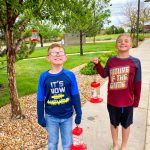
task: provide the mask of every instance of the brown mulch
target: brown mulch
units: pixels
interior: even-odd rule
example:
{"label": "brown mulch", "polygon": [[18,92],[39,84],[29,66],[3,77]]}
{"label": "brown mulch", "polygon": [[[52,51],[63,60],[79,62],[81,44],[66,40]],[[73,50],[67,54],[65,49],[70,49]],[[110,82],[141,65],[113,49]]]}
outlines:
{"label": "brown mulch", "polygon": [[[10,119],[11,113],[11,108],[10,104],[0,108],[0,150],[36,150],[40,149],[42,150],[47,144],[47,134],[46,130],[41,127],[37,124],[36,105],[36,94],[32,94],[32,95],[25,96],[20,98],[20,102],[22,109],[24,116],[25,114],[25,119],[21,120],[14,120]],[[76,74],[76,75],[80,92],[82,105],[87,102],[90,96],[90,84],[93,80],[94,76],[81,75],[79,72],[80,68],[84,66],[82,65],[71,70]],[[102,85],[103,84],[105,80],[96,75],[98,80],[101,84]]]}

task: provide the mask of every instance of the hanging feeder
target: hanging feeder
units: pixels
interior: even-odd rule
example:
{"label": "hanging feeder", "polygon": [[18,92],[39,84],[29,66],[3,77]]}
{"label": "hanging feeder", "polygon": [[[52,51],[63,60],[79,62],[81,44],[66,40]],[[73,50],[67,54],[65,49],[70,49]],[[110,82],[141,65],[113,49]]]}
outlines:
{"label": "hanging feeder", "polygon": [[34,29],[32,29],[32,33],[31,40],[33,42],[38,42],[39,41],[38,34],[38,30]]}
{"label": "hanging feeder", "polygon": [[103,100],[104,99],[100,98],[100,83],[95,81],[93,82],[92,82],[90,86],[91,86],[91,95],[90,102],[95,103],[99,103],[103,101]]}
{"label": "hanging feeder", "polygon": [[71,150],[87,150],[87,145],[83,143],[83,136],[82,138],[83,129],[77,126],[78,127],[76,127],[72,130],[73,138],[73,144],[71,146]]}

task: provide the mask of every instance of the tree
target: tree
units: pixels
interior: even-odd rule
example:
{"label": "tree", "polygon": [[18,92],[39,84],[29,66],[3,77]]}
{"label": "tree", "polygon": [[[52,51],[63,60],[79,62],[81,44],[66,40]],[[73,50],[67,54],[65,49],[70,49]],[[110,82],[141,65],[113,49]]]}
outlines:
{"label": "tree", "polygon": [[[128,3],[124,6],[123,11],[124,9],[123,13],[126,18],[126,21],[122,22],[122,23],[124,26],[129,28],[130,30],[130,35],[132,39],[134,44],[135,44],[136,31],[137,29],[136,30],[137,22],[137,4],[133,3]],[[144,3],[142,3],[140,9],[140,13],[139,24],[140,28],[144,28],[144,22],[149,21],[150,19],[150,8],[145,6]]]}
{"label": "tree", "polygon": [[113,25],[111,26],[105,29],[107,30],[105,31],[107,35],[108,34],[117,34],[118,32],[118,28],[115,26]]}
{"label": "tree", "polygon": [[[26,57],[26,55],[24,49],[27,49],[23,42],[23,33],[26,27],[32,18],[43,19],[45,18],[50,19],[56,22],[60,20],[62,12],[60,11],[64,9],[64,6],[67,1],[68,0],[63,0],[63,2],[60,0],[57,1],[43,0],[0,0],[0,11],[1,9],[0,18],[0,28],[5,37],[6,49],[1,51],[5,52],[6,50],[7,64],[8,85],[9,90],[11,106],[11,109],[12,113],[11,118],[22,118],[23,116],[20,106],[18,98],[18,94],[16,84],[15,68],[14,66],[16,59],[17,56],[23,57],[24,53]],[[27,51],[28,54],[32,51]]]}
{"label": "tree", "polygon": [[110,10],[108,9],[106,9],[108,5],[109,4],[103,1],[96,0],[94,1],[93,2],[92,7],[93,15],[92,19],[86,32],[86,35],[89,37],[93,37],[93,41],[95,44],[95,36],[99,33],[105,22],[109,23],[108,17],[110,16]]}
{"label": "tree", "polygon": [[[14,1],[8,0],[0,0],[0,11],[1,9],[0,18],[0,27],[4,34],[6,45],[7,66],[7,68],[8,82],[11,106],[12,113],[11,118],[21,118],[23,117],[22,113],[18,99],[18,96],[16,84],[15,69],[14,64],[16,60],[16,55],[19,50],[20,45],[22,41],[22,34],[31,17],[39,11],[42,7],[44,1],[40,0],[39,1],[37,0],[36,1],[30,0],[22,1],[24,0],[12,0]],[[14,32],[15,34],[16,28],[18,32],[17,36],[17,40],[16,38]]]}
{"label": "tree", "polygon": [[[93,0],[91,1],[87,0],[83,0],[75,1],[77,0],[72,0],[72,3],[69,5],[72,6],[71,11],[65,15],[69,16],[69,18],[65,23],[65,31],[75,32],[79,32],[80,34],[80,55],[83,55],[83,43],[82,41],[83,35],[86,35],[87,31],[91,30],[91,32],[94,31],[93,37],[97,32],[99,27],[100,29],[105,18],[107,18],[108,14],[108,11],[106,10],[105,9],[110,0]],[[102,9],[101,10],[99,14],[98,11],[97,7]],[[96,28],[96,30],[93,29]]]}
{"label": "tree", "polygon": [[[30,24],[28,26],[27,32],[29,30],[31,31],[32,29],[35,29],[38,30],[38,35],[40,39],[41,47],[43,47],[43,41],[44,39],[49,39],[50,40],[52,37],[57,36],[56,33],[58,33],[59,36],[60,31],[58,29],[53,27],[54,25],[48,21],[45,21],[45,20],[40,20],[39,19],[37,20],[37,19],[36,20],[34,19],[34,20],[31,20]],[[58,31],[56,32],[56,30]],[[54,32],[56,32],[55,34]],[[59,33],[58,33],[59,32]]]}
{"label": "tree", "polygon": [[80,34],[80,55],[83,55],[83,49],[82,45],[83,45],[82,39],[83,41],[83,36],[85,32],[88,27],[92,13],[89,4],[90,6],[90,1],[86,0],[78,0],[80,1],[73,0],[71,4],[70,2],[71,10],[70,12],[66,12],[67,14],[65,15],[69,17],[69,20],[68,17],[65,23],[65,31],[70,32],[75,32]]}
{"label": "tree", "polygon": [[118,29],[118,33],[124,33],[125,31],[123,27],[119,27]]}

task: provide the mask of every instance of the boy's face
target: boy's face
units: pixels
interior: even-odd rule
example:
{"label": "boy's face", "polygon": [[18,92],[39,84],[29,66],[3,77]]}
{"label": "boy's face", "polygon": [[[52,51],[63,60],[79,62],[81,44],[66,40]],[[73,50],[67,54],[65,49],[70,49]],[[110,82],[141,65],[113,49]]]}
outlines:
{"label": "boy's face", "polygon": [[119,50],[117,51],[124,52],[129,51],[131,47],[132,43],[130,37],[123,35],[125,36],[121,36],[121,37],[117,39],[116,44],[116,48]]}
{"label": "boy's face", "polygon": [[48,59],[48,61],[52,63],[54,65],[63,65],[63,64],[67,59],[66,55],[63,48],[58,47],[54,47],[54,48],[49,50]]}

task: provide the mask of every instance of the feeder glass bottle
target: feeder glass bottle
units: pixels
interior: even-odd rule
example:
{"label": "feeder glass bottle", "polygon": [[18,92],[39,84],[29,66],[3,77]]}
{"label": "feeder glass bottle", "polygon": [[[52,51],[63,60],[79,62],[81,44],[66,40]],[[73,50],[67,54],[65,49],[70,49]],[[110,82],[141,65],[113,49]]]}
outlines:
{"label": "feeder glass bottle", "polygon": [[32,31],[32,35],[31,40],[32,41],[34,42],[39,41],[38,38],[38,30],[33,29]]}
{"label": "feeder glass bottle", "polygon": [[71,150],[87,150],[87,147],[85,143],[84,145],[83,139],[82,132],[83,134],[83,129],[79,127],[75,127],[72,131],[73,137],[73,144],[71,146]]}
{"label": "feeder glass bottle", "polygon": [[91,83],[91,95],[90,102],[95,103],[97,103],[102,102],[102,98],[100,98],[100,83],[95,81]]}

